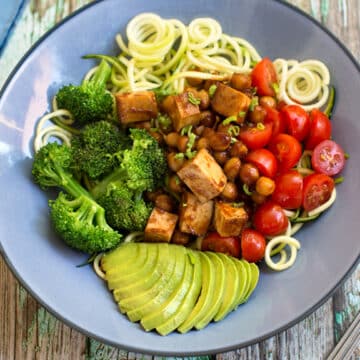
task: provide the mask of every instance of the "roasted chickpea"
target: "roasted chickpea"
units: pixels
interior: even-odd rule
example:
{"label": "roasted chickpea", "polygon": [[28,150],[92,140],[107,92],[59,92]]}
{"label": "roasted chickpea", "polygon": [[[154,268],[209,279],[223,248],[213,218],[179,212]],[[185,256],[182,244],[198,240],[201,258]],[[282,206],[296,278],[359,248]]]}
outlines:
{"label": "roasted chickpea", "polygon": [[275,98],[270,96],[261,96],[259,100],[259,105],[260,105],[266,108],[267,107],[276,108],[277,104],[277,102]]}
{"label": "roasted chickpea", "polygon": [[237,141],[231,145],[230,151],[230,155],[233,157],[236,157],[243,158],[247,155],[248,151],[248,149],[246,145],[242,142],[241,141]]}
{"label": "roasted chickpea", "polygon": [[169,195],[165,194],[161,194],[156,197],[154,202],[155,206],[165,211],[170,212],[174,209],[174,202],[172,198]]}
{"label": "roasted chickpea", "polygon": [[160,132],[156,131],[151,131],[150,129],[149,133],[159,144],[163,144],[164,140],[163,136]]}
{"label": "roasted chickpea", "polygon": [[205,128],[205,126],[203,125],[199,125],[193,128],[193,132],[198,136],[201,136]]}
{"label": "roasted chickpea", "polygon": [[207,81],[206,79],[203,87],[205,90],[209,90],[209,89],[212,85],[216,85],[218,81],[219,80],[214,80],[208,79]]}
{"label": "roasted chickpea", "polygon": [[150,121],[140,121],[142,122],[137,122],[131,125],[134,127],[137,128],[150,130],[151,129],[151,125]]}
{"label": "roasted chickpea", "polygon": [[185,162],[185,161],[184,157],[180,157],[176,155],[178,154],[174,152],[170,152],[172,153],[167,154],[167,160],[169,168],[173,171],[176,172],[182,167]]}
{"label": "roasted chickpea", "polygon": [[221,165],[224,165],[228,159],[228,153],[225,151],[214,151],[213,154],[213,156],[217,162]]}
{"label": "roasted chickpea", "polygon": [[209,127],[205,127],[203,131],[202,136],[207,138],[210,139],[210,138],[214,133],[215,135],[215,130],[213,130],[213,129]]}
{"label": "roasted chickpea", "polygon": [[176,132],[171,132],[163,137],[167,145],[171,147],[177,147],[177,143],[180,135]]}
{"label": "roasted chickpea", "polygon": [[256,192],[260,194],[260,195],[267,196],[271,195],[274,191],[275,189],[275,182],[271,178],[263,176],[260,176],[256,182],[256,187],[255,185]]}
{"label": "roasted chickpea", "polygon": [[210,111],[205,110],[207,111],[202,111],[200,115],[200,125],[203,125],[210,128],[214,126],[216,120],[216,116]]}
{"label": "roasted chickpea", "polygon": [[179,135],[177,141],[177,147],[179,151],[183,153],[185,152],[187,148],[188,140],[189,140],[187,136],[183,135]]}
{"label": "roasted chickpea", "polygon": [[199,87],[203,84],[204,80],[199,78],[191,77],[193,78],[186,78],[187,83],[191,86],[194,87]]}
{"label": "roasted chickpea", "polygon": [[230,83],[230,85],[234,88],[238,90],[243,90],[251,87],[251,78],[249,75],[240,73],[234,73],[231,78]]}
{"label": "roasted chickpea", "polygon": [[205,110],[209,108],[210,104],[210,97],[208,91],[202,89],[197,92],[197,96],[200,100],[200,102],[199,106],[201,110]]}
{"label": "roasted chickpea", "polygon": [[201,137],[201,139],[200,137],[196,143],[196,149],[199,150],[203,148],[208,149],[210,148],[210,144],[209,139],[205,137]]}
{"label": "roasted chickpea", "polygon": [[255,191],[253,191],[251,195],[251,198],[254,203],[259,205],[265,202],[267,198],[266,196],[260,194]]}
{"label": "roasted chickpea", "polygon": [[161,195],[162,193],[163,195],[163,190],[158,189],[160,190],[151,191],[147,191],[145,192],[145,196],[148,201],[154,202],[157,196]]}
{"label": "roasted chickpea", "polygon": [[217,132],[220,132],[229,134],[229,128],[234,125],[230,124],[224,125],[225,124],[221,123],[217,126]]}
{"label": "roasted chickpea", "polygon": [[190,235],[182,232],[176,229],[173,234],[172,239],[171,237],[171,242],[175,244],[181,245],[185,245],[189,243],[190,239]]}
{"label": "roasted chickpea", "polygon": [[239,173],[240,180],[245,184],[247,185],[251,185],[255,183],[259,177],[259,171],[256,166],[253,165],[249,163],[246,163],[241,166]]}
{"label": "roasted chickpea", "polygon": [[223,169],[225,174],[229,180],[233,181],[237,176],[239,173],[241,166],[241,160],[237,157],[233,157],[226,161],[226,162]]}
{"label": "roasted chickpea", "polygon": [[231,143],[231,135],[227,133],[221,132],[216,132],[209,136],[210,146],[214,151],[223,151],[227,150]]}
{"label": "roasted chickpea", "polygon": [[175,193],[181,193],[183,190],[183,186],[181,181],[179,177],[175,174],[170,176],[168,182],[168,186],[171,191]]}
{"label": "roasted chickpea", "polygon": [[230,182],[227,182],[221,194],[221,197],[229,201],[235,201],[237,198],[239,193],[237,187],[235,183],[228,181]]}
{"label": "roasted chickpea", "polygon": [[266,114],[267,114],[265,109],[262,106],[258,105],[254,107],[254,110],[249,112],[249,120],[254,123],[259,123],[264,121]]}

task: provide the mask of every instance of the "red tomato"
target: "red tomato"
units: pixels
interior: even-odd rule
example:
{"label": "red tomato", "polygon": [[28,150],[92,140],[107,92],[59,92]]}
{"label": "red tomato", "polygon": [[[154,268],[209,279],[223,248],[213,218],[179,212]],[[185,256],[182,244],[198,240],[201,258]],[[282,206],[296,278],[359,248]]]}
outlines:
{"label": "red tomato", "polygon": [[303,196],[302,205],[305,211],[310,211],[318,207],[327,201],[330,197],[335,185],[333,179],[327,175],[318,173],[314,173],[309,175],[304,178],[303,187]]}
{"label": "red tomato", "polygon": [[248,162],[256,166],[261,174],[270,178],[274,177],[277,171],[277,161],[273,153],[268,150],[264,148],[260,148],[262,149],[257,149],[252,151],[247,155],[246,160]]}
{"label": "red tomato", "polygon": [[247,127],[241,130],[238,138],[251,150],[259,149],[265,146],[269,143],[272,133],[272,129],[273,125],[270,123],[266,124],[262,124],[262,126]]}
{"label": "red tomato", "polygon": [[278,82],[275,68],[273,64],[269,58],[264,58],[259,62],[257,63],[253,70],[251,74],[252,82],[252,86],[257,87],[257,94],[261,96],[275,96],[276,94],[274,89],[274,85]]}
{"label": "red tomato", "polygon": [[257,262],[261,260],[264,256],[265,252],[266,242],[264,236],[259,232],[255,230],[251,229],[243,229],[241,236],[241,250],[242,258],[250,262]]}
{"label": "red tomato", "polygon": [[285,122],[283,117],[278,110],[275,109],[270,107],[266,107],[265,109],[267,113],[264,120],[265,123],[269,123],[273,124],[272,129],[272,137],[274,137],[280,133],[281,133],[285,132]]}
{"label": "red tomato", "polygon": [[282,207],[274,202],[270,200],[261,205],[254,213],[253,222],[255,229],[265,236],[273,236],[278,235],[285,232],[288,226],[288,219]]}
{"label": "red tomato", "polygon": [[335,142],[331,140],[324,140],[317,145],[313,151],[311,159],[312,166],[315,171],[325,174],[329,176],[333,176],[339,174],[342,170],[345,164],[345,157],[343,149]]}
{"label": "red tomato", "polygon": [[287,129],[287,132],[301,142],[306,138],[309,133],[310,129],[310,118],[308,114],[301,106],[295,105],[288,105],[281,108],[281,113],[284,117]]}
{"label": "red tomato", "polygon": [[317,109],[313,109],[310,113],[311,124],[310,127],[309,136],[306,141],[305,148],[311,150],[313,150],[317,144],[324,140],[330,139],[332,128],[331,122],[329,119],[324,113]]}
{"label": "red tomato", "polygon": [[286,134],[279,134],[269,143],[269,149],[275,156],[279,163],[279,171],[282,172],[286,171],[292,168],[299,160],[301,156],[302,152],[301,144],[297,139],[290,135]]}
{"label": "red tomato", "polygon": [[286,172],[279,175],[275,178],[275,190],[272,195],[272,200],[274,201],[282,207],[286,209],[296,209],[300,207],[302,203],[303,179],[302,175],[298,171],[294,170],[290,170]]}
{"label": "red tomato", "polygon": [[207,235],[202,241],[201,250],[206,251],[210,251],[219,252],[236,257],[240,257],[240,243],[238,237],[224,237],[220,236],[217,232],[212,232]]}

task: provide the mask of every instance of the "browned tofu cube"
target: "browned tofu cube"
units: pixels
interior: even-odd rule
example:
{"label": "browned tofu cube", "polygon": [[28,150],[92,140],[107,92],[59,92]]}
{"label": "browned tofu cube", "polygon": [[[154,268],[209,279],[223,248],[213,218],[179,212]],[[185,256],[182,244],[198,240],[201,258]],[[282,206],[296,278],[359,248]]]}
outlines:
{"label": "browned tofu cube", "polygon": [[168,114],[172,121],[173,126],[176,131],[180,131],[184,127],[188,125],[196,125],[200,120],[200,111],[199,106],[190,102],[188,92],[185,92],[178,95],[170,95],[163,101],[162,106],[163,110]]}
{"label": "browned tofu cube", "polygon": [[139,92],[125,93],[119,93],[115,94],[118,116],[121,123],[125,125],[131,123],[151,120],[151,119],[156,117],[158,113],[158,107],[154,91],[137,91]]}
{"label": "browned tofu cube", "polygon": [[178,220],[178,216],[176,214],[170,213],[159,208],[155,207],[152,211],[144,231],[145,235],[145,241],[158,242],[170,242],[172,236],[176,226]]}
{"label": "browned tofu cube", "polygon": [[213,211],[213,202],[212,200],[202,203],[198,200],[196,196],[189,192],[185,192],[182,197],[182,203],[180,204],[179,219],[179,228],[181,232],[187,233],[200,236],[205,235],[211,222]]}
{"label": "browned tofu cube", "polygon": [[242,92],[235,89],[222,83],[218,83],[216,90],[212,99],[211,103],[213,110],[222,115],[226,117],[233,116],[237,116],[238,118],[242,118],[241,113],[243,112],[247,112],[251,102],[250,98]]}
{"label": "browned tofu cube", "polygon": [[227,179],[221,167],[207,150],[203,148],[197,152],[197,154],[191,160],[187,161],[177,173],[180,178],[191,190],[198,199],[199,201],[203,203],[208,201],[219,195],[223,190],[226,184]]}
{"label": "browned tofu cube", "polygon": [[241,232],[244,225],[248,219],[248,215],[243,207],[235,207],[228,203],[216,202],[215,207],[214,215],[214,219],[213,223],[216,230],[221,236],[238,236]]}

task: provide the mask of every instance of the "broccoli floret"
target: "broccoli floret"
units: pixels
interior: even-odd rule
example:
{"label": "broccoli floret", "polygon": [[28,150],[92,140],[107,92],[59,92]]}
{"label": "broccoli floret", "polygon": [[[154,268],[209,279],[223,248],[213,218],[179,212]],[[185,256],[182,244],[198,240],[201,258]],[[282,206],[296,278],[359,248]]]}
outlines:
{"label": "broccoli floret", "polygon": [[106,218],[109,224],[114,228],[119,230],[134,231],[143,231],[152,210],[152,205],[145,202],[141,195],[134,192],[125,185],[121,183],[112,183],[109,187],[107,193],[101,196],[98,201],[106,210]]}
{"label": "broccoli floret", "polygon": [[121,151],[130,146],[131,142],[127,135],[115,125],[107,121],[104,120],[86,125],[82,128],[80,134],[72,137],[71,143],[71,147],[73,162],[72,167],[76,173],[85,173],[90,179],[95,180],[108,174],[116,167],[120,165]]}
{"label": "broccoli floret", "polygon": [[167,173],[167,164],[164,151],[157,142],[146,130],[134,128],[130,130],[130,137],[132,140],[132,147],[123,151],[123,156],[120,166],[98,183],[91,191],[94,197],[97,198],[106,193],[109,185],[114,182],[122,182],[127,187],[133,191],[140,193],[146,190],[152,191],[159,187],[163,186],[166,173]]}
{"label": "broccoli floret", "polygon": [[106,89],[106,83],[111,74],[111,68],[106,61],[102,60],[98,68],[91,79],[83,82],[81,85],[76,85],[70,84],[62,87],[58,92],[56,96],[58,107],[69,110],[74,117],[75,123],[80,125],[108,118],[113,112],[113,96]]}
{"label": "broccoli floret", "polygon": [[71,156],[71,151],[68,146],[61,144],[55,143],[49,143],[43,147],[35,154],[32,171],[34,180],[41,188],[45,189],[49,187],[61,187],[68,195],[60,194],[56,200],[49,203],[51,210],[51,217],[55,228],[60,235],[68,244],[77,249],[86,252],[91,252],[106,250],[113,247],[118,244],[121,238],[120,234],[109,226],[105,218],[105,211],[80,184],[74,178],[70,170],[72,161]]}

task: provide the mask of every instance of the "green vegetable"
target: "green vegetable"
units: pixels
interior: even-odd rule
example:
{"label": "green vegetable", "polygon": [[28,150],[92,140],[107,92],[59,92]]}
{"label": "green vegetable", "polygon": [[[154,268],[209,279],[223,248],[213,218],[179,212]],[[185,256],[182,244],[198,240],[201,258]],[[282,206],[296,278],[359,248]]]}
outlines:
{"label": "green vegetable", "polygon": [[213,84],[209,87],[209,88],[208,92],[211,99],[213,97],[216,91],[217,87],[217,85]]}
{"label": "green vegetable", "polygon": [[105,211],[91,196],[74,178],[70,170],[72,159],[71,151],[69,147],[55,143],[48,143],[35,154],[32,170],[34,180],[42,189],[46,189],[50,187],[60,187],[68,194],[60,193],[55,201],[51,200],[49,203],[51,211],[51,218],[55,229],[68,245],[83,252],[92,253],[106,250],[112,248],[118,244],[121,238],[120,234],[109,226],[105,218]]}
{"label": "green vegetable", "polygon": [[256,96],[254,96],[251,100],[249,107],[249,109],[250,111],[254,111],[255,108],[258,104],[259,106],[258,97]]}
{"label": "green vegetable", "polygon": [[192,94],[194,93],[188,92],[187,91],[188,97],[189,102],[193,104],[194,105],[199,105],[201,102],[201,100],[197,98]]}
{"label": "green vegetable", "polygon": [[328,103],[324,111],[324,114],[330,119],[332,115],[333,109],[335,104],[335,100],[336,92],[334,87],[330,87],[330,90]]}
{"label": "green vegetable", "polygon": [[113,96],[106,89],[106,83],[111,74],[111,68],[105,60],[102,60],[97,70],[91,79],[82,83],[81,85],[72,85],[72,84],[64,86],[58,91],[56,97],[59,108],[66,109],[70,111],[74,117],[75,123],[81,125],[100,120],[106,119],[112,115],[113,111]]}

